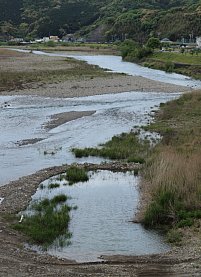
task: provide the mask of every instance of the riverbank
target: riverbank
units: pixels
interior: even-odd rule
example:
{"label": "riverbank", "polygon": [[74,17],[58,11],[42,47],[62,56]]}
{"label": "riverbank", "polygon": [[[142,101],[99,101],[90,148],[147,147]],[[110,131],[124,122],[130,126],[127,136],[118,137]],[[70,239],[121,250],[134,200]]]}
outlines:
{"label": "riverbank", "polygon": [[117,93],[128,91],[159,92],[180,92],[192,90],[190,88],[151,80],[140,76],[131,76],[120,74],[106,72],[96,66],[90,65],[84,62],[64,57],[53,57],[16,52],[9,50],[0,49],[0,56],[2,59],[0,66],[1,81],[0,86],[0,95],[36,95],[46,97],[66,97],[64,98],[87,96],[102,94]]}
{"label": "riverbank", "polygon": [[[192,55],[193,54],[188,53],[182,54],[183,53],[173,52],[156,52],[147,57],[142,58],[138,63],[143,66],[155,69],[162,70],[166,72],[172,72],[185,75],[193,78],[199,80],[201,80],[201,55],[200,53]],[[125,59],[128,60],[129,62],[129,59]]]}
{"label": "riverbank", "polygon": [[[186,234],[186,240],[182,247],[174,247],[169,253],[154,255],[134,256],[102,256],[105,262],[79,264],[74,261],[52,257],[48,255],[40,255],[24,247],[24,242],[28,240],[24,235],[12,229],[9,225],[16,220],[15,214],[19,211],[25,209],[38,186],[40,182],[46,179],[65,171],[68,166],[63,166],[50,168],[42,170],[32,175],[20,178],[20,179],[0,188],[0,194],[4,198],[0,207],[0,225],[1,235],[0,239],[1,245],[0,258],[2,266],[0,276],[41,276],[41,274],[45,276],[66,276],[75,277],[78,273],[82,276],[128,276],[139,276],[140,273],[144,276],[149,276],[154,274],[158,276],[183,276],[184,273],[190,276],[197,276],[201,270],[200,265],[200,256],[201,252],[199,238],[192,233]],[[123,164],[115,163],[99,165],[87,164],[80,166],[90,170],[100,169],[119,170],[130,170],[137,167],[133,164]]]}
{"label": "riverbank", "polygon": [[201,175],[200,171],[201,165],[201,147],[200,143],[201,131],[200,125],[201,115],[201,90],[181,96],[178,100],[174,100],[162,105],[156,116],[155,122],[145,127],[146,130],[155,131],[162,135],[162,140],[154,149],[148,159],[144,169],[144,175],[145,185],[142,185],[150,196],[151,201],[148,201],[148,205],[145,209],[144,218],[144,223],[149,226],[167,225],[172,229],[176,229],[179,235],[180,228],[190,227],[195,228],[198,226],[198,232],[200,232],[199,228],[201,215],[200,194],[200,181]]}
{"label": "riverbank", "polygon": [[[184,274],[191,275],[200,273],[200,252],[198,240],[189,236],[186,240],[186,245],[181,248],[176,247],[170,252],[163,255],[158,255],[138,257],[122,257],[118,256],[110,257],[104,257],[108,262],[97,264],[86,264],[82,265],[78,264],[74,265],[75,261],[59,260],[54,257],[39,255],[24,248],[24,243],[28,239],[17,232],[12,230],[9,225],[13,219],[12,215],[14,215],[19,211],[27,206],[31,196],[35,191],[41,181],[49,177],[57,174],[62,171],[67,167],[62,168],[56,167],[51,170],[47,169],[41,171],[31,176],[24,177],[19,180],[8,185],[0,190],[2,197],[5,198],[0,206],[3,210],[0,213],[1,247],[0,256],[2,267],[1,272],[2,276],[51,276],[75,276],[79,275],[84,276],[137,276],[142,275],[149,276],[154,274],[161,276],[176,276]],[[38,95],[41,93],[40,86],[32,91],[39,90]],[[27,90],[18,90],[25,94]],[[146,85],[146,82],[143,82],[142,87]],[[15,90],[8,93],[14,94]],[[166,89],[169,85],[165,83]],[[94,88],[90,90],[93,94]],[[165,85],[161,83],[161,87]],[[122,78],[126,77],[123,74]],[[134,81],[137,78],[133,77]],[[154,84],[159,83],[154,81]],[[181,91],[184,88],[180,87]],[[123,85],[120,89],[124,88]]]}

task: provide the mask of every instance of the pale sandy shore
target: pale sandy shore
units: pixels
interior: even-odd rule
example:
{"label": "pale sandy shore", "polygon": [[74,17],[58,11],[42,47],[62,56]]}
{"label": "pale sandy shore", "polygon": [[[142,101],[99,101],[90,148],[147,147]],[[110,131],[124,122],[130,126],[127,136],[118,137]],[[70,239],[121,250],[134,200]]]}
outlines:
{"label": "pale sandy shore", "polygon": [[117,93],[134,91],[153,92],[167,92],[171,93],[176,92],[186,92],[192,89],[185,87],[156,81],[148,79],[143,77],[122,75],[120,74],[111,74],[107,77],[98,77],[91,79],[87,77],[85,78],[80,78],[79,80],[73,79],[57,83],[45,84],[35,84],[32,88],[24,89],[9,91],[1,91],[0,95],[35,95],[45,97],[67,98],[78,97],[91,96],[95,95]]}

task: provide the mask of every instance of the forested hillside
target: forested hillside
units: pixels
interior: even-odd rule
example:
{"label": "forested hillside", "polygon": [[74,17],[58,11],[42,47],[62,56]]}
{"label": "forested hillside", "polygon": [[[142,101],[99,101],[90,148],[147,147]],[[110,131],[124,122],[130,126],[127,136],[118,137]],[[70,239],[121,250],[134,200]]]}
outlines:
{"label": "forested hillside", "polygon": [[101,32],[101,36],[103,40],[115,40],[119,39],[132,38],[139,41],[144,41],[149,35],[156,35],[162,37],[168,37],[174,40],[183,36],[185,37],[201,35],[201,0],[113,0],[109,2],[105,0],[24,0],[0,0],[0,15],[1,37],[7,38],[13,36],[32,38],[37,37],[48,36],[49,34],[62,36],[68,33],[78,32],[82,36],[95,37],[96,32]]}

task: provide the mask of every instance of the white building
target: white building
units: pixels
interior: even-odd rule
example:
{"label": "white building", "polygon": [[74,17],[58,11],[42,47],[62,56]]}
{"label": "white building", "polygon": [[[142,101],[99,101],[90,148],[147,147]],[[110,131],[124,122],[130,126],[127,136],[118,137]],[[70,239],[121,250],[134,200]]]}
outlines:
{"label": "white building", "polygon": [[197,48],[201,48],[201,36],[199,37],[197,37],[196,40]]}

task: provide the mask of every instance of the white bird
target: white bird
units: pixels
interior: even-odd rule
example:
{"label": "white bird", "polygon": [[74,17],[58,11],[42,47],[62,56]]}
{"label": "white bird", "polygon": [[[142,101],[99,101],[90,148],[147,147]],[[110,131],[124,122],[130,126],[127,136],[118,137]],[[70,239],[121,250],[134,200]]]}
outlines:
{"label": "white bird", "polygon": [[19,221],[19,223],[21,223],[24,217],[24,215],[21,215],[21,217]]}

